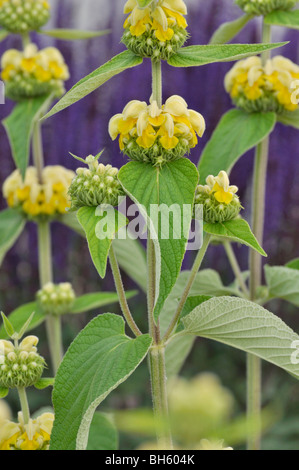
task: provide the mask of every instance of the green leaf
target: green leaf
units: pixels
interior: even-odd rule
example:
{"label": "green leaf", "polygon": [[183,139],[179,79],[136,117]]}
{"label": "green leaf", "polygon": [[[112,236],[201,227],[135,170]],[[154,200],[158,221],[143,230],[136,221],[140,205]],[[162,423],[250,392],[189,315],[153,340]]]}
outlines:
{"label": "green leaf", "polygon": [[12,324],[11,323],[3,312],[1,312],[1,314],[5,331],[6,331],[6,333],[10,338],[14,336],[15,332],[15,331]]}
{"label": "green leaf", "polygon": [[143,59],[134,55],[131,51],[127,50],[116,56],[108,62],[81,80],[75,85],[61,99],[46,115],[43,119],[45,119],[65,109],[83,98],[98,88],[110,79],[127,69],[134,67],[142,63]]}
{"label": "green leaf", "polygon": [[281,43],[267,44],[230,44],[224,45],[220,44],[216,45],[199,45],[184,47],[174,54],[168,59],[168,64],[177,67],[189,67],[200,66],[212,63],[236,61],[253,55],[259,54],[265,51],[275,49],[283,46],[287,44],[287,42],[279,42]]}
{"label": "green leaf", "polygon": [[[29,326],[28,331],[32,330],[41,324],[45,319],[45,315],[42,311],[37,302],[30,302],[19,307],[15,310],[8,316],[9,320],[12,324],[15,331],[20,331],[25,323],[28,321],[33,312],[35,313],[31,321]],[[7,335],[3,326],[0,329],[0,339],[6,339]]]}
{"label": "green leaf", "polygon": [[0,387],[0,399],[2,399],[6,398],[7,394],[8,396],[9,390],[9,389],[4,387]]}
{"label": "green leaf", "polygon": [[205,147],[201,156],[199,163],[200,182],[204,184],[208,175],[216,175],[223,170],[229,172],[240,157],[254,147],[273,131],[276,123],[276,113],[248,113],[238,109],[234,109],[229,111],[222,117],[211,138]]}
{"label": "green leaf", "polygon": [[17,167],[20,171],[23,177],[25,176],[26,169],[28,165],[30,148],[30,143],[34,125],[49,106],[52,100],[52,96],[42,96],[39,97],[27,99],[16,104],[11,114],[6,118],[2,122],[6,130],[9,140],[14,161]]}
{"label": "green leaf", "polygon": [[[72,314],[77,314],[85,312],[99,308],[110,304],[118,302],[118,295],[113,292],[100,292],[94,293],[85,294],[81,296],[76,298],[70,312]],[[138,293],[135,291],[127,291],[126,294],[126,298],[129,299]]]}
{"label": "green leaf", "polygon": [[[292,128],[299,129],[299,109],[298,109],[294,111],[285,111],[284,113],[280,114],[277,115],[277,121],[287,126],[294,127]],[[298,96],[298,91],[297,94]]]}
{"label": "green leaf", "polygon": [[297,259],[292,260],[286,264],[286,267],[293,269],[299,270],[299,258],[295,258]]}
{"label": "green leaf", "polygon": [[43,390],[49,387],[50,387],[54,386],[55,380],[55,378],[41,378],[39,381],[34,384],[34,387],[39,390]]}
{"label": "green leaf", "polygon": [[118,450],[118,435],[117,430],[110,416],[103,413],[96,412],[91,423],[89,435],[87,449],[85,449],[89,451],[102,450]]}
{"label": "green leaf", "polygon": [[1,29],[0,32],[0,42],[4,40],[10,33],[8,31]]}
{"label": "green leaf", "polygon": [[16,339],[21,339],[29,328],[30,325],[34,317],[35,313],[36,312],[32,312],[32,313],[29,317],[24,323],[21,328],[18,332],[16,336],[17,336]]}
{"label": "green leaf", "polygon": [[146,254],[145,250],[138,239],[130,239],[128,234],[128,236],[125,240],[117,238],[113,241],[113,246],[116,257],[120,266],[129,277],[145,292],[147,291],[147,265]]}
{"label": "green leaf", "polygon": [[61,29],[57,28],[59,29],[45,30],[40,30],[39,33],[45,35],[58,39],[65,40],[82,40],[89,39],[106,35],[110,33],[112,31],[108,29],[101,31],[87,31],[72,29]]}
{"label": "green leaf", "polygon": [[59,368],[55,381],[53,396],[53,401],[55,413],[55,420],[51,438],[51,450],[82,450],[86,448],[90,424],[96,409],[105,398],[117,387],[129,377],[143,360],[148,352],[152,340],[149,335],[141,335],[135,339],[131,339],[125,335],[125,324],[123,319],[119,316],[111,314],[103,314],[94,319],[81,331],[68,350]]}
{"label": "green leaf", "polygon": [[[160,169],[151,165],[138,162],[131,162],[122,167],[119,173],[119,179],[124,189],[131,198],[139,207],[148,224],[155,247],[156,259],[156,281],[157,289],[154,316],[157,320],[164,303],[174,285],[179,274],[187,245],[192,214],[192,210],[187,213],[183,206],[193,208],[195,190],[198,182],[198,173],[195,167],[188,159],[183,158],[165,165]],[[169,218],[169,214],[174,209],[173,216]],[[157,215],[157,210],[152,210],[157,208],[161,211]]]}
{"label": "green leaf", "polygon": [[118,230],[126,225],[127,221],[125,217],[120,212],[111,209],[111,207],[106,210],[104,205],[97,208],[95,207],[83,207],[78,210],[77,215],[79,221],[86,234],[90,254],[95,267],[102,279],[105,277],[108,257],[112,241]]}
{"label": "green leaf", "polygon": [[185,333],[211,339],[225,344],[257,356],[285,370],[298,378],[299,378],[299,366],[294,359],[294,352],[296,342],[299,341],[299,336],[295,333],[280,319],[262,307],[252,302],[242,299],[227,297],[219,297],[208,300],[193,310],[189,315],[182,320],[185,330],[181,334]]}
{"label": "green leaf", "polygon": [[276,25],[290,28],[295,29],[299,29],[299,10],[281,11],[277,10],[272,12],[265,16],[264,20],[266,24],[272,25]]}
{"label": "green leaf", "polygon": [[215,32],[210,40],[209,44],[224,44],[230,42],[236,35],[242,31],[242,30],[253,17],[253,16],[249,14],[245,14],[235,20],[223,23]]}
{"label": "green leaf", "polygon": [[267,255],[261,247],[252,232],[248,223],[243,219],[233,219],[235,220],[225,221],[227,222],[211,224],[213,223],[204,223],[204,230],[208,233],[217,237],[223,237],[231,240],[245,245],[253,249],[263,256],[267,257]]}
{"label": "green leaf", "polygon": [[265,268],[265,275],[270,297],[283,299],[299,307],[299,270],[288,267],[280,266],[271,266],[267,265]]}
{"label": "green leaf", "polygon": [[0,240],[0,265],[9,249],[14,245],[24,228],[26,223],[25,219],[20,212],[14,209],[6,209],[0,212],[0,231],[1,235]]}

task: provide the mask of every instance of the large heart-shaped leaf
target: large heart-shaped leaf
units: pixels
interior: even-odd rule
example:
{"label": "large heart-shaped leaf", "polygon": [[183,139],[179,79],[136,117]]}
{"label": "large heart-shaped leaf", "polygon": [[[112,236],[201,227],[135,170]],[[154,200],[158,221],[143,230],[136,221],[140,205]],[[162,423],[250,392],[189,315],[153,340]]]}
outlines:
{"label": "large heart-shaped leaf", "polygon": [[98,88],[110,79],[127,69],[134,67],[142,63],[143,59],[135,55],[135,54],[128,50],[116,56],[108,62],[75,84],[47,114],[44,118],[45,119],[65,109],[83,98]]}
{"label": "large heart-shaped leaf", "polygon": [[181,48],[178,52],[172,55],[168,60],[169,65],[176,67],[187,67],[200,66],[212,63],[236,61],[241,59],[283,46],[288,42],[279,42],[281,43],[267,44],[238,44],[198,45],[185,47]]}
{"label": "large heart-shaped leaf", "polygon": [[279,318],[267,310],[257,304],[243,299],[228,297],[217,297],[209,300],[193,310],[189,315],[182,319],[182,323],[185,329],[180,334],[190,334],[211,339],[228,345],[259,357],[285,370],[298,378],[299,378],[299,361],[295,360],[294,356],[297,352],[296,347],[299,343],[299,336],[294,332]]}
{"label": "large heart-shaped leaf", "polygon": [[135,339],[131,339],[125,335],[125,323],[121,317],[113,314],[103,314],[94,319],[81,331],[68,350],[60,366],[56,377],[53,395],[53,402],[55,414],[55,420],[51,438],[51,450],[86,450],[90,425],[95,411],[102,401],[117,387],[129,377],[143,360],[148,352],[152,340],[149,335],[141,335]]}
{"label": "large heart-shaped leaf", "polygon": [[234,109],[229,111],[222,117],[211,138],[205,147],[201,156],[199,163],[200,182],[204,184],[208,175],[216,175],[223,170],[229,172],[241,156],[254,147],[273,131],[276,123],[276,113],[248,113],[238,109]]}
{"label": "large heart-shaped leaf", "polygon": [[[73,314],[78,314],[84,312],[88,312],[88,311],[97,309],[102,307],[108,305],[118,302],[118,297],[117,293],[111,292],[97,292],[85,294],[76,298],[71,308],[70,313]],[[126,291],[126,298],[129,299],[138,293],[135,291]]]}
{"label": "large heart-shaped leaf", "polygon": [[119,179],[125,191],[138,206],[147,223],[155,246],[156,260],[156,302],[154,315],[157,319],[165,301],[172,289],[179,274],[186,249],[191,221],[195,190],[198,182],[198,174],[196,168],[189,160],[184,158],[165,165],[160,169],[151,165],[138,162],[131,162],[120,169]]}
{"label": "large heart-shaped leaf", "polygon": [[[294,111],[286,111],[281,114],[277,115],[277,121],[287,126],[294,127],[292,128],[299,129],[299,109],[298,109]],[[298,87],[297,85],[297,90],[294,90],[295,98],[295,99],[299,99],[299,92]]]}
{"label": "large heart-shaped leaf", "polygon": [[280,298],[285,300],[299,307],[299,270],[290,267],[280,266],[270,266],[266,265],[265,268],[265,273],[266,281],[269,291],[269,296],[273,298]]}
{"label": "large heart-shaped leaf", "polygon": [[110,450],[118,450],[118,433],[116,428],[113,422],[113,418],[103,413],[96,412],[91,423],[88,442],[87,449],[85,449],[89,451]]}

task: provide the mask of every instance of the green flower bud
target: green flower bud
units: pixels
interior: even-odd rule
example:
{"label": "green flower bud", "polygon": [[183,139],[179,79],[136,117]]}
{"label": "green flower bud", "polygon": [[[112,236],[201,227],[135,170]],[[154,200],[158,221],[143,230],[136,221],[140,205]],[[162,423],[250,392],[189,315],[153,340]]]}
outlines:
{"label": "green flower bud", "polygon": [[277,10],[282,10],[286,11],[292,9],[296,4],[298,0],[236,0],[236,4],[247,13],[258,16],[262,15],[266,15],[271,12]]}
{"label": "green flower bud", "polygon": [[95,157],[91,155],[82,161],[87,164],[89,168],[78,168],[76,172],[77,176],[74,178],[69,190],[69,195],[71,199],[71,210],[75,210],[85,206],[96,207],[102,204],[107,204],[113,206],[117,206],[120,198],[124,196],[124,192],[121,185],[118,180],[118,169],[113,167],[110,165],[104,165],[98,162],[98,156]]}
{"label": "green flower bud", "polygon": [[24,338],[24,339],[19,346],[14,346],[12,342],[8,341],[0,340],[0,387],[9,388],[29,387],[38,382],[42,375],[45,365],[44,358],[37,353],[38,338],[34,336],[29,336]]}
{"label": "green flower bud", "polygon": [[239,189],[235,186],[230,186],[228,177],[225,171],[221,171],[217,177],[209,176],[206,181],[208,183],[204,186],[200,185],[197,188],[195,198],[195,205],[199,204],[203,206],[203,220],[207,223],[219,223],[234,219],[239,215],[241,208],[242,208],[238,197],[236,193]]}
{"label": "green flower bud", "polygon": [[5,29],[13,33],[26,33],[30,31],[37,31],[50,19],[50,7],[47,0],[0,0],[0,25]]}
{"label": "green flower bud", "polygon": [[53,315],[58,316],[63,315],[69,313],[72,306],[75,300],[75,293],[70,283],[62,283],[58,284],[48,283],[42,287],[37,294],[37,299],[43,311],[48,315]]}

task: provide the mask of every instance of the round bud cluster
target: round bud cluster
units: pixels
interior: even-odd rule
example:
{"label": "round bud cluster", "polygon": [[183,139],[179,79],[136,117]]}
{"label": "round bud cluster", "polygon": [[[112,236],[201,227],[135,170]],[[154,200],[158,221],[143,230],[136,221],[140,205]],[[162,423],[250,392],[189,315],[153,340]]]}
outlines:
{"label": "round bud cluster", "polygon": [[236,194],[239,189],[235,186],[230,186],[228,175],[222,170],[217,177],[210,175],[206,180],[207,185],[199,185],[197,188],[195,198],[195,205],[201,204],[203,208],[203,220],[207,223],[219,223],[234,219],[239,215],[241,208],[242,208],[238,197]]}
{"label": "round bud cluster", "polygon": [[58,97],[64,93],[64,83],[69,77],[69,71],[63,57],[58,49],[51,47],[39,50],[35,44],[28,44],[23,51],[12,49],[7,50],[3,55],[1,59],[1,66],[2,70],[1,77],[5,84],[6,92],[6,96],[11,99],[17,101],[27,98],[35,97],[52,93]]}
{"label": "round bud cluster", "polygon": [[159,60],[167,60],[184,45],[188,37],[186,29],[188,25],[184,17],[187,13],[187,8],[183,0],[159,0],[152,2],[147,8],[140,8],[138,4],[137,0],[128,0],[124,8],[124,13],[129,15],[124,24],[125,31],[122,40],[126,47],[141,57],[148,57]]}
{"label": "round bud cluster", "polygon": [[296,4],[298,0],[236,0],[237,5],[239,5],[246,13],[258,16],[262,15],[266,15],[276,10],[282,10],[286,11],[292,9]]}
{"label": "round bud cluster", "polygon": [[37,299],[43,311],[48,315],[60,316],[69,313],[72,306],[75,300],[75,293],[70,283],[66,283],[54,284],[50,282],[44,285],[42,289],[38,291],[37,295]]}
{"label": "round bud cluster", "polygon": [[38,337],[33,336],[29,336],[24,338],[20,345],[16,346],[10,341],[0,340],[0,386],[7,388],[16,388],[29,387],[33,385],[41,378],[45,365],[45,361],[37,352]]}
{"label": "round bud cluster", "polygon": [[36,31],[48,21],[50,16],[50,8],[48,0],[0,0],[0,25],[5,29],[13,33],[26,33],[30,31]]}
{"label": "round bud cluster", "polygon": [[91,155],[86,158],[85,162],[88,164],[89,168],[78,168],[76,171],[77,175],[74,179],[69,189],[69,193],[71,200],[71,210],[75,210],[85,206],[96,207],[102,204],[107,204],[113,206],[117,206],[120,198],[124,196],[124,192],[118,178],[118,169],[113,167],[110,165],[104,165],[98,162],[96,157]]}

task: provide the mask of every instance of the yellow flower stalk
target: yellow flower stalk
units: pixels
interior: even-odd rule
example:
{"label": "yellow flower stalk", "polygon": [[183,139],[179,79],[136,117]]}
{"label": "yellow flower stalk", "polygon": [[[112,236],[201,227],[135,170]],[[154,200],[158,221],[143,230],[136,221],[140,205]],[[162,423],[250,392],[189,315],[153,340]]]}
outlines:
{"label": "yellow flower stalk", "polygon": [[74,176],[74,172],[61,166],[48,166],[43,169],[42,176],[42,182],[39,182],[36,167],[28,167],[23,181],[19,170],[15,170],[5,181],[3,185],[3,194],[7,201],[9,207],[16,208],[23,212],[27,217],[32,219],[39,218],[52,218],[61,214],[65,214],[66,210],[70,207],[70,202],[68,194],[68,190]]}
{"label": "yellow flower stalk", "polygon": [[237,106],[249,112],[262,112],[273,111],[279,113],[286,111],[294,111],[298,109],[298,104],[294,99],[294,82],[299,79],[299,66],[295,64],[290,60],[281,56],[277,56],[272,59],[269,59],[263,67],[261,57],[253,57],[237,62],[225,77],[225,89],[230,94],[233,101]]}
{"label": "yellow flower stalk", "polygon": [[198,142],[198,136],[201,138],[205,130],[205,120],[201,114],[193,110],[188,109],[187,104],[184,99],[179,96],[174,95],[167,100],[163,106],[159,108],[156,101],[152,101],[149,105],[145,102],[135,100],[128,103],[123,112],[112,117],[109,123],[109,134],[114,141],[119,135],[119,142],[120,150],[126,155],[133,160],[146,162],[150,162],[155,165],[163,165],[169,161],[178,159],[189,153],[190,149],[195,147]]}
{"label": "yellow flower stalk", "polygon": [[64,93],[64,83],[69,77],[69,71],[59,50],[53,47],[46,48],[39,51],[35,44],[30,44],[25,47],[24,51],[20,51],[13,49],[6,51],[3,55],[1,61],[1,68],[2,70],[1,77],[6,86],[6,96],[17,101],[27,97],[32,97],[54,93],[57,97]]}
{"label": "yellow flower stalk", "polygon": [[50,19],[50,6],[48,0],[0,0],[0,25],[5,29],[13,33],[18,33],[23,34],[32,31],[37,31]]}
{"label": "yellow flower stalk", "polygon": [[236,0],[236,4],[238,5],[247,13],[258,16],[262,15],[266,15],[271,12],[277,10],[282,10],[286,11],[292,9],[296,4],[298,0]]}
{"label": "yellow flower stalk", "polygon": [[25,424],[21,411],[18,415],[18,424],[6,419],[2,424],[0,430],[0,450],[49,450],[50,439],[54,420],[54,415],[51,413],[45,413],[35,419],[30,419],[28,424]]}
{"label": "yellow flower stalk", "polygon": [[203,218],[206,223],[216,223],[231,220],[237,217],[241,209],[241,205],[238,197],[236,193],[238,192],[238,187],[230,184],[229,177],[225,171],[221,171],[216,177],[212,175],[208,176],[206,180],[206,185],[198,185],[195,198],[195,204],[199,204],[203,205]]}
{"label": "yellow flower stalk", "polygon": [[129,15],[124,24],[125,32],[122,39],[123,43],[136,54],[145,57],[150,57],[158,60],[163,59],[167,59],[181,47],[185,42],[188,36],[186,29],[188,25],[185,16],[187,13],[187,8],[183,0],[154,0],[147,8],[140,8],[138,4],[137,0],[128,0],[125,5],[124,9],[124,13]]}

